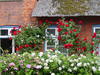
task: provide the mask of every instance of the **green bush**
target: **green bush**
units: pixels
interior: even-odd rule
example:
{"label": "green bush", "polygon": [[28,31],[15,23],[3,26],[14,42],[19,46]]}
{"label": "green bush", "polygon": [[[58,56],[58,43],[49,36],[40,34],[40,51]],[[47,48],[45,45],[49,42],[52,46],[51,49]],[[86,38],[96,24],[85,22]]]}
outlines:
{"label": "green bush", "polygon": [[9,75],[13,74],[18,75],[99,75],[100,73],[100,66],[98,60],[100,58],[94,55],[89,55],[89,54],[85,56],[83,55],[77,56],[79,55],[74,55],[68,56],[68,57],[64,55],[58,51],[53,52],[52,50],[49,50],[44,53],[42,52],[36,52],[28,53],[26,52],[22,54],[13,54],[5,55],[0,57],[1,61],[0,59],[0,72],[2,72],[2,75]]}

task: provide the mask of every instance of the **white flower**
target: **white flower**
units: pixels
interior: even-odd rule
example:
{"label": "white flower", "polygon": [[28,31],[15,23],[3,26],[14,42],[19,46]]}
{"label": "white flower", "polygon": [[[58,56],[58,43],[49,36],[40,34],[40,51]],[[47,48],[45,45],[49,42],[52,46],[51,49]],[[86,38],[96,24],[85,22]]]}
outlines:
{"label": "white flower", "polygon": [[78,62],[78,59],[74,59],[75,62]]}
{"label": "white flower", "polygon": [[49,69],[49,67],[47,66],[45,66],[44,69]]}
{"label": "white flower", "polygon": [[55,53],[62,53],[60,51],[56,50],[55,49]]}
{"label": "white flower", "polygon": [[82,66],[82,63],[80,62],[81,63],[77,63],[77,65],[78,67]]}
{"label": "white flower", "polygon": [[35,53],[33,53],[30,55],[34,57],[35,55]]}
{"label": "white flower", "polygon": [[38,37],[39,37],[39,35],[35,36]]}
{"label": "white flower", "polygon": [[57,57],[57,55],[53,55],[52,57],[53,59]]}
{"label": "white flower", "polygon": [[82,58],[77,58],[80,60]]}
{"label": "white flower", "polygon": [[59,70],[62,70],[61,66],[60,68],[59,66]]}
{"label": "white flower", "polygon": [[60,65],[62,61],[60,60],[58,60],[58,62]]}
{"label": "white flower", "polygon": [[90,65],[88,62],[87,65]]}
{"label": "white flower", "polygon": [[94,71],[98,70],[96,68],[96,67],[93,66],[92,69]]}
{"label": "white flower", "polygon": [[43,52],[40,52],[39,55],[40,57],[43,56]]}
{"label": "white flower", "polygon": [[77,69],[77,67],[75,67],[72,69],[76,71]]}
{"label": "white flower", "polygon": [[84,63],[83,66],[87,66],[87,63]]}
{"label": "white flower", "polygon": [[69,68],[68,71],[71,72],[73,71]]}
{"label": "white flower", "polygon": [[44,58],[41,58],[42,61],[44,61]]}
{"label": "white flower", "polygon": [[47,59],[46,62],[47,64],[49,61],[49,59]]}
{"label": "white flower", "polygon": [[70,56],[75,56],[75,54],[74,54]]}
{"label": "white flower", "polygon": [[46,56],[51,57],[49,54]]}
{"label": "white flower", "polygon": [[39,69],[43,68],[42,67],[41,65],[38,65],[34,68]]}
{"label": "white flower", "polygon": [[91,63],[93,64],[96,63],[92,61]]}
{"label": "white flower", "polygon": [[51,75],[55,75],[55,73],[51,73]]}
{"label": "white flower", "polygon": [[74,63],[72,63],[71,66],[74,66]]}
{"label": "white flower", "polygon": [[69,60],[69,62],[73,62],[73,60]]}
{"label": "white flower", "polygon": [[45,63],[43,64],[46,66],[49,64]]}
{"label": "white flower", "polygon": [[62,67],[63,68],[65,68],[64,64]]}
{"label": "white flower", "polygon": [[100,72],[100,67],[98,69]]}
{"label": "white flower", "polygon": [[49,62],[53,62],[53,60],[49,60]]}

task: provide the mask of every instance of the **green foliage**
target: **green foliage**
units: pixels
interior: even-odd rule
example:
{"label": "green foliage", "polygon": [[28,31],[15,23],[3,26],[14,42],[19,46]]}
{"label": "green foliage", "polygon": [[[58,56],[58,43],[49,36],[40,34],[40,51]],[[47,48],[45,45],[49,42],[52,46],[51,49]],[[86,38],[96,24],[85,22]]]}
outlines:
{"label": "green foliage", "polygon": [[25,51],[29,52],[35,50],[40,50],[42,47],[42,45],[44,41],[45,37],[44,34],[45,36],[43,28],[45,27],[40,28],[42,27],[36,27],[32,25],[27,25],[29,26],[23,27],[21,28],[21,32],[15,36],[16,48],[16,50],[20,52],[20,53],[27,52]]}
{"label": "green foliage", "polygon": [[42,75],[54,75],[52,74],[57,75],[99,75],[100,73],[100,65],[97,63],[99,63],[98,58],[100,59],[100,58],[96,56],[90,55],[89,54],[85,56],[83,55],[77,56],[79,55],[74,55],[68,56],[68,57],[64,55],[58,51],[53,52],[52,50],[49,50],[44,53],[42,52],[35,52],[29,53],[25,52],[24,54],[12,54],[1,56],[0,59],[3,59],[1,60],[0,61],[0,72],[2,72],[2,75],[12,75],[10,74],[19,75],[37,75],[35,74]]}
{"label": "green foliage", "polygon": [[76,23],[75,23],[73,19],[68,20],[70,21],[63,19],[65,18],[61,19],[60,20],[58,23],[58,30],[59,34],[58,39],[61,43],[61,46],[62,44],[67,51],[68,49],[68,53],[69,55],[74,54],[79,54],[77,55],[81,54],[92,53],[96,53],[97,48],[98,44],[99,44],[97,39],[96,38],[96,33],[93,34],[93,36],[91,36],[91,39],[89,39],[81,37],[82,33],[81,32],[81,26]]}

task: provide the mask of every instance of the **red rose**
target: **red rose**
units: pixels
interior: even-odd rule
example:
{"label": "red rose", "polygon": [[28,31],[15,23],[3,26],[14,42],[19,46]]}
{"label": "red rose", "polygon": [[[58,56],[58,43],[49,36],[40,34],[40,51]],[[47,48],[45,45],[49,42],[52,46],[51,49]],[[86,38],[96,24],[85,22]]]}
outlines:
{"label": "red rose", "polygon": [[82,24],[83,24],[83,21],[81,20],[77,23]]}
{"label": "red rose", "polygon": [[68,23],[68,20],[64,21],[67,23]]}
{"label": "red rose", "polygon": [[58,40],[61,40],[62,39],[61,36],[58,36]]}
{"label": "red rose", "polygon": [[33,44],[34,47],[36,47],[36,44]]}
{"label": "red rose", "polygon": [[68,34],[68,32],[63,33],[66,34]]}
{"label": "red rose", "polygon": [[51,21],[48,23],[52,24],[54,22]]}
{"label": "red rose", "polygon": [[67,25],[66,23],[66,27],[69,27],[68,23]]}
{"label": "red rose", "polygon": [[27,44],[23,46],[28,47],[30,46]]}
{"label": "red rose", "polygon": [[75,41],[75,43],[79,43],[79,41]]}
{"label": "red rose", "polygon": [[22,47],[24,46],[19,46],[20,49],[24,48]]}
{"label": "red rose", "polygon": [[13,35],[17,35],[17,31],[15,31],[14,30]]}
{"label": "red rose", "polygon": [[21,26],[20,24],[19,29],[22,28],[22,24]]}
{"label": "red rose", "polygon": [[50,21],[46,20],[44,21],[47,23]]}
{"label": "red rose", "polygon": [[61,25],[66,25],[62,22],[58,23]]}
{"label": "red rose", "polygon": [[91,45],[94,45],[94,42],[92,42]]}
{"label": "red rose", "polygon": [[22,31],[17,31],[19,33]]}
{"label": "red rose", "polygon": [[73,19],[70,19],[70,21],[73,21]]}
{"label": "red rose", "polygon": [[16,28],[17,27],[13,27],[14,31]]}
{"label": "red rose", "polygon": [[57,28],[60,28],[60,25],[57,25]]}
{"label": "red rose", "polygon": [[69,32],[72,33],[72,31]]}
{"label": "red rose", "polygon": [[76,32],[78,30],[75,29],[72,31]]}
{"label": "red rose", "polygon": [[64,44],[64,48],[69,48],[73,46],[73,44]]}
{"label": "red rose", "polygon": [[82,47],[82,50],[85,51],[86,49],[86,47]]}
{"label": "red rose", "polygon": [[85,41],[87,41],[87,38],[82,39]]}
{"label": "red rose", "polygon": [[12,40],[12,37],[10,37],[9,40]]}
{"label": "red rose", "polygon": [[77,37],[80,35],[77,33],[76,36]]}
{"label": "red rose", "polygon": [[16,47],[16,51],[19,51],[21,49],[17,48]]}
{"label": "red rose", "polygon": [[58,32],[62,31],[62,28],[58,28],[57,32],[58,30]]}
{"label": "red rose", "polygon": [[93,49],[92,51],[89,52],[93,54],[94,52],[94,51]]}
{"label": "red rose", "polygon": [[41,19],[39,22],[39,24],[42,24],[43,23]]}
{"label": "red rose", "polygon": [[92,37],[93,38],[97,37],[96,36],[96,33],[94,33]]}

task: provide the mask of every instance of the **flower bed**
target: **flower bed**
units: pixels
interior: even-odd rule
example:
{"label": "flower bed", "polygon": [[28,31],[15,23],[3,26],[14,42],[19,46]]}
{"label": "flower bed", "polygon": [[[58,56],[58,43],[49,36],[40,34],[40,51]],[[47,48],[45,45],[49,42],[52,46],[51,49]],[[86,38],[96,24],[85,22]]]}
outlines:
{"label": "flower bed", "polygon": [[98,63],[98,57],[94,55],[88,55],[90,54],[83,56],[85,55],[79,55],[81,56],[76,55],[66,56],[61,53],[58,51],[53,52],[52,50],[47,50],[49,51],[42,53],[44,52],[34,52],[30,53],[24,52],[26,53],[19,55],[21,54],[13,54],[5,55],[0,57],[1,61],[0,59],[0,70],[2,74],[3,75],[12,75],[10,74],[17,75],[99,75],[100,73],[100,65]]}

